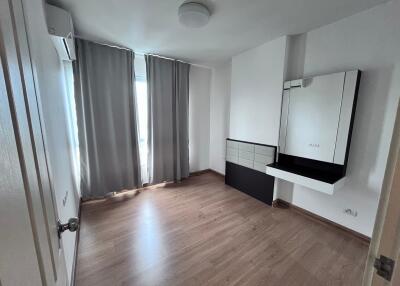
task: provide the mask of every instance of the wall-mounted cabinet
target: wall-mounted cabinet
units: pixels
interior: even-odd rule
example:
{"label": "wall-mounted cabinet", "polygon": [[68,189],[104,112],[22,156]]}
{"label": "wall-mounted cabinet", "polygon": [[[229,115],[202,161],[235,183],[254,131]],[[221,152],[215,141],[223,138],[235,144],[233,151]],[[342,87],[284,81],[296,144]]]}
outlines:
{"label": "wall-mounted cabinet", "polygon": [[347,143],[349,135],[350,124],[355,98],[358,71],[345,72],[325,75],[303,80],[301,85],[284,90],[281,123],[279,152],[284,154],[338,164],[344,164],[345,160]]}
{"label": "wall-mounted cabinet", "polygon": [[[335,186],[335,182],[341,181],[345,175],[358,89],[361,71],[356,70],[285,82],[283,94],[280,131],[279,136],[279,158],[277,163],[267,169],[267,173],[283,179],[308,186],[318,190],[316,182],[307,183],[307,179],[320,181],[332,185],[333,188],[323,187],[325,193],[333,193]],[[296,176],[289,176],[287,172],[296,174]],[[304,180],[299,180],[299,176],[305,176]]]}
{"label": "wall-mounted cabinet", "polygon": [[305,81],[307,85],[288,89],[286,92],[290,99],[286,101],[287,105],[287,118],[281,118],[286,122],[286,128],[283,132],[282,140],[284,148],[280,152],[285,154],[329,162],[333,162],[335,150],[337,130],[340,114],[342,94],[344,79],[344,73],[337,74],[318,77]]}

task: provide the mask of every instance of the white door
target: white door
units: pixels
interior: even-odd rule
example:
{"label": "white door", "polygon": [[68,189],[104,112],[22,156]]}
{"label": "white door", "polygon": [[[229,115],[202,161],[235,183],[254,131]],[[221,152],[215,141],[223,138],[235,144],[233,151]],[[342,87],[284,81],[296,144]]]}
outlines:
{"label": "white door", "polygon": [[0,92],[0,217],[0,286],[29,285],[68,285],[63,249],[57,233],[57,214],[49,174],[49,167],[43,137],[37,95],[34,83],[22,5],[21,0],[1,1],[0,2]]}

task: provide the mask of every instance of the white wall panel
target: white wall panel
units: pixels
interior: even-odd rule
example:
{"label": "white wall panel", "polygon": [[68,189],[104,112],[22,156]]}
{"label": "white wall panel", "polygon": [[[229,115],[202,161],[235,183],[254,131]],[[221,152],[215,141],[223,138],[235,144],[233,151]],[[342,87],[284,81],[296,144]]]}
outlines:
{"label": "white wall panel", "polygon": [[345,72],[317,76],[307,80],[307,85],[303,87],[291,88],[290,93],[290,101],[288,109],[287,128],[286,132],[285,149],[281,148],[281,153],[311,159],[328,162],[333,162],[336,143],[337,128],[339,124],[339,118],[340,114]]}
{"label": "white wall panel", "polygon": [[231,98],[230,107],[230,119],[229,138],[251,142],[278,146],[280,114],[281,110],[282,91],[284,75],[287,37],[282,37],[233,57],[232,62]]}
{"label": "white wall panel", "polygon": [[212,69],[211,83],[210,106],[210,152],[209,156],[210,160],[210,168],[220,173],[225,174],[225,156],[226,138],[228,137],[229,121],[229,105],[230,93],[231,71],[231,62],[226,62]]}
{"label": "white wall panel", "polygon": [[208,169],[210,166],[209,158],[210,146],[210,92],[211,70],[206,68],[198,67],[192,65],[190,69],[189,88],[189,159],[190,171],[193,172]]}

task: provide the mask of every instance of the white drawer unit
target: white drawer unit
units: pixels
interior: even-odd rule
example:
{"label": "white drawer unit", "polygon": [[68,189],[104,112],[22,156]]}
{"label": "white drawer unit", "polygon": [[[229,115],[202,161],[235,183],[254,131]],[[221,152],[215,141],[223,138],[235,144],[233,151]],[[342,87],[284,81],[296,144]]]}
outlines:
{"label": "white drawer unit", "polygon": [[226,161],[233,163],[265,173],[265,169],[268,164],[274,163],[276,154],[276,147],[247,142],[235,141],[227,139],[226,148]]}
{"label": "white drawer unit", "polygon": [[275,155],[275,148],[267,146],[257,145],[255,145],[255,153],[267,156],[274,157]]}
{"label": "white drawer unit", "polygon": [[238,157],[239,151],[240,150],[228,147],[226,153],[227,156],[234,157]]}
{"label": "white drawer unit", "polygon": [[239,143],[240,142],[227,140],[227,148],[229,148],[238,149]]}
{"label": "white drawer unit", "polygon": [[248,143],[239,142],[239,150],[243,151],[252,152],[254,153],[254,144]]}
{"label": "white drawer unit", "polygon": [[258,154],[254,154],[254,161],[258,163],[260,163],[266,165],[270,164],[274,162],[274,158],[273,156],[269,156]]}
{"label": "white drawer unit", "polygon": [[233,163],[236,163],[237,165],[238,161],[238,157],[228,156],[228,154],[226,157],[226,161]]}
{"label": "white drawer unit", "polygon": [[238,161],[237,165],[238,164],[248,168],[253,168],[254,162],[254,161],[241,158],[239,158]]}
{"label": "white drawer unit", "polygon": [[256,153],[247,151],[239,150],[239,158],[248,160],[253,161],[254,161],[255,154]]}
{"label": "white drawer unit", "polygon": [[237,164],[238,163],[239,155],[239,142],[233,141],[227,141],[226,146],[226,161]]}

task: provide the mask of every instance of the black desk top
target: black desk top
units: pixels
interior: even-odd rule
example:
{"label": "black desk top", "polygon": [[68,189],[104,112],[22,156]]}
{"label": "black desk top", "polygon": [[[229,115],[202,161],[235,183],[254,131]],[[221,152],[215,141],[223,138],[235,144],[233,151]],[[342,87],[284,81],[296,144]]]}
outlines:
{"label": "black desk top", "polygon": [[302,176],[321,181],[331,184],[333,184],[342,178],[343,178],[343,175],[322,171],[317,169],[298,165],[292,164],[293,165],[278,163],[280,162],[278,162],[267,165],[269,167],[275,168],[280,170],[296,174]]}

